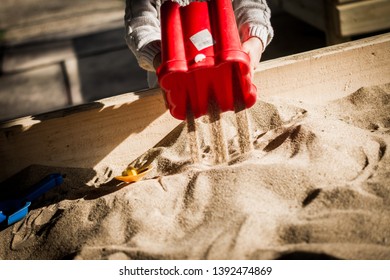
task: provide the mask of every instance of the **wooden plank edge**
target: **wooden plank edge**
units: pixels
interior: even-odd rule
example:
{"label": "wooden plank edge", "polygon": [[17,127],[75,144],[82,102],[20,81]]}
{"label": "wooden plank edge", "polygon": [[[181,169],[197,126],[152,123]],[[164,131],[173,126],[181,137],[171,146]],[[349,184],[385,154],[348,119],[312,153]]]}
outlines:
{"label": "wooden plank edge", "polygon": [[281,96],[286,97],[293,96],[303,101],[307,101],[319,103],[324,102],[347,95],[361,87],[382,84],[390,82],[390,33],[388,33],[363,39],[323,48],[261,63],[259,68],[255,73],[254,82],[258,89],[259,98],[263,98],[269,96]]}
{"label": "wooden plank edge", "polygon": [[90,104],[78,106],[45,114],[27,117],[1,123],[0,134],[0,181],[32,164],[66,167],[88,168],[97,170],[106,166],[108,162],[115,162],[115,166],[119,168],[126,168],[119,163],[128,163],[145,152],[160,141],[166,134],[177,126],[180,122],[172,117],[166,109],[160,91],[157,89],[149,91],[125,94],[114,98],[105,99]]}

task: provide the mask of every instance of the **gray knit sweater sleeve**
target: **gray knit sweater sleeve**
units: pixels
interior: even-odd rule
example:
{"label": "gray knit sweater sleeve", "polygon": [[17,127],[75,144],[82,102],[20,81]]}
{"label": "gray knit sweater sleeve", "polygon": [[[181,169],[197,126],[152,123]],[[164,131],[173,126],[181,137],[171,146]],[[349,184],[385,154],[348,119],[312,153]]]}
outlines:
{"label": "gray knit sweater sleeve", "polygon": [[[161,0],[126,0],[125,21],[126,33],[125,37],[127,44],[136,57],[140,66],[146,70],[150,71],[154,71],[153,64],[153,59],[161,51],[161,37],[159,17],[159,13],[161,4]],[[263,43],[264,49],[269,43],[273,36],[273,30],[270,21],[270,10],[265,0],[233,0],[233,7],[242,43],[252,36],[258,37]],[[188,4],[195,0],[172,0],[182,5]]]}
{"label": "gray knit sweater sleeve", "polygon": [[240,34],[241,42],[244,42],[251,37],[258,37],[262,42],[264,48],[269,44],[273,37],[273,29],[270,20],[271,16],[271,12],[265,0],[233,0],[233,7],[239,32]]}
{"label": "gray knit sweater sleeve", "polygon": [[159,16],[160,1],[148,0],[126,0],[125,19],[126,34],[125,37],[127,44],[136,57],[138,62],[141,67],[149,71],[154,71],[153,62],[154,57],[160,52],[161,46],[161,40]]}

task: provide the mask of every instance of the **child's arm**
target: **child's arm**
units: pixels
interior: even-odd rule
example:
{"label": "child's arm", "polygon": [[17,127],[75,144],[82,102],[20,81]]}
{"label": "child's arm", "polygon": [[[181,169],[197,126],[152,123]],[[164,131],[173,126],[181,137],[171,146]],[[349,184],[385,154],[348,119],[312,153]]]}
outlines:
{"label": "child's arm", "polygon": [[161,35],[159,17],[159,5],[160,1],[142,1],[126,0],[125,21],[126,31],[126,35],[125,37],[127,44],[136,57],[140,66],[146,70],[151,71],[155,71],[153,65],[153,61],[159,54],[161,50]]}
{"label": "child's arm", "polygon": [[270,22],[271,12],[265,0],[233,0],[233,7],[242,44],[244,50],[249,54],[251,62],[251,70],[256,69],[262,54],[268,44],[269,44],[273,37],[273,29]]}
{"label": "child's arm", "polygon": [[262,43],[264,52],[265,47],[269,44],[273,37],[273,29],[270,22],[271,12],[265,0],[233,0],[233,7],[237,23],[239,30],[241,41],[243,42],[247,41],[251,37],[256,37],[260,39]]}

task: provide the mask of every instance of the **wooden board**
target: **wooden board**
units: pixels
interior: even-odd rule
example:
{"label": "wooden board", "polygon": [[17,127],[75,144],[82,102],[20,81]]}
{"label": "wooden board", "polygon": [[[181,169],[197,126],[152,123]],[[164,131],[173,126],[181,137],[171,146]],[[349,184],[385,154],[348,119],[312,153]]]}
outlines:
{"label": "wooden board", "polygon": [[[80,167],[100,170],[110,162],[130,162],[156,144],[180,122],[171,117],[165,108],[164,101],[161,92],[157,89],[143,92],[130,93],[88,104],[51,113],[14,120],[0,124],[0,182],[31,164],[38,164],[63,167]],[[258,88],[259,98],[275,95],[287,98],[293,97],[305,101],[322,102],[340,97],[350,93],[363,86],[379,85],[390,82],[390,33],[374,37],[269,61],[260,64],[260,69],[256,71],[254,81]],[[126,154],[120,153],[125,147],[128,152]]]}
{"label": "wooden board", "polygon": [[71,40],[64,40],[66,41],[51,42],[44,44],[33,45],[29,45],[17,48],[12,48],[4,50],[2,68],[2,73],[8,74],[16,72],[24,71],[29,69],[51,64],[58,63],[67,59],[74,58],[76,57]]}
{"label": "wooden board", "polygon": [[336,8],[339,15],[339,25],[340,31],[341,36],[349,36],[368,33],[383,30],[390,29],[390,0],[370,0],[368,1],[364,1],[354,2],[342,5],[338,5]]}
{"label": "wooden board", "polygon": [[6,45],[13,45],[32,42],[57,39],[70,38],[98,31],[108,30],[123,26],[123,20],[125,3],[121,0],[72,0],[68,1],[58,0],[47,1],[43,0],[2,0],[0,7],[0,28],[3,32],[0,42]]}
{"label": "wooden board", "polygon": [[254,80],[258,88],[260,96],[276,95],[286,97],[292,96],[299,99],[319,103],[335,99],[349,94],[364,86],[378,85],[390,82],[390,33],[385,34],[345,43],[299,54],[285,57],[260,63],[260,69],[256,72]]}
{"label": "wooden board", "polygon": [[66,40],[52,41],[44,42],[36,44],[32,44],[10,47],[3,50],[3,58],[1,72],[6,74],[16,72],[23,71],[42,66],[61,62],[69,59],[82,58],[88,56],[97,55],[114,50],[124,49],[128,49],[128,48],[124,39],[124,30],[122,25],[120,28],[113,30],[91,34],[84,36]]}
{"label": "wooden board", "polygon": [[[169,115],[165,108],[163,99],[158,90],[141,93],[131,93],[72,108],[51,113],[33,116],[1,124],[0,145],[0,181],[23,168],[33,164],[66,167],[103,168],[107,161],[115,158],[123,162],[128,162],[140,155],[155,144],[179,123]],[[123,149],[123,144],[129,153],[123,154],[117,152]]]}
{"label": "wooden board", "polygon": [[390,29],[390,0],[283,0],[282,4],[285,11],[313,26],[325,32],[328,45],[336,44],[348,41],[355,35],[359,35]]}
{"label": "wooden board", "polygon": [[340,4],[348,3],[353,2],[357,2],[368,1],[366,0],[336,0],[335,2],[339,3]]}
{"label": "wooden board", "polygon": [[[38,112],[46,112],[58,108],[62,108],[69,105],[69,100],[61,66],[56,64],[52,65],[44,66],[30,71],[0,76],[0,102],[1,106],[0,117],[1,120],[12,118],[20,117],[20,112],[24,112],[24,116],[27,114],[35,114]],[[15,110],[16,106],[19,110]]]}

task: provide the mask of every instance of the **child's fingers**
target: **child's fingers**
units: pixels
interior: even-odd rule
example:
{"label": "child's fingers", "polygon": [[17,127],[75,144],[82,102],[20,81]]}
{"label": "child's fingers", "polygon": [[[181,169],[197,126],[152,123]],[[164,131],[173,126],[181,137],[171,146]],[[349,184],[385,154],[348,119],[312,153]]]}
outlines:
{"label": "child's fingers", "polygon": [[249,54],[250,61],[251,75],[253,78],[253,73],[256,68],[257,68],[261,58],[263,47],[262,49],[262,44],[261,40],[256,37],[252,37],[245,41],[242,45],[243,51],[244,51]]}

